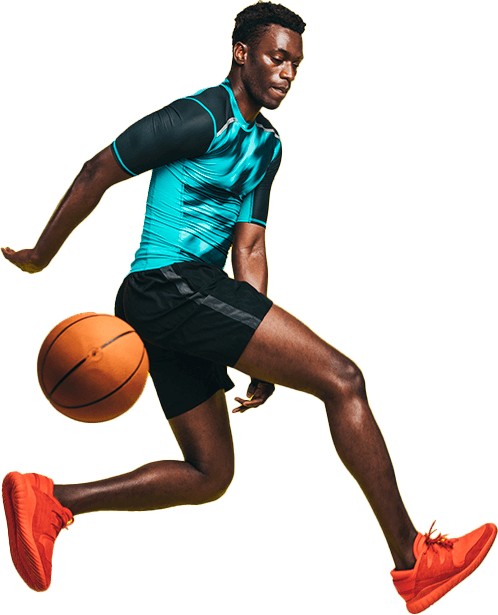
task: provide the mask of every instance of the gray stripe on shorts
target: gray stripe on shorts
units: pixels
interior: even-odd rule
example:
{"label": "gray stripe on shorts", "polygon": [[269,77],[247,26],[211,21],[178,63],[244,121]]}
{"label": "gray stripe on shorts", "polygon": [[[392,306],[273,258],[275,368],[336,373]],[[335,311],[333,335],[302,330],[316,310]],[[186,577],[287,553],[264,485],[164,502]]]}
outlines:
{"label": "gray stripe on shorts", "polygon": [[211,295],[207,295],[203,298],[195,299],[196,302],[207,306],[213,310],[221,313],[230,318],[246,325],[255,330],[261,322],[261,320],[253,315],[228,304]]}
{"label": "gray stripe on shorts", "polygon": [[175,283],[177,289],[181,295],[192,300],[197,304],[205,306],[245,325],[255,330],[261,322],[261,319],[251,314],[224,302],[209,294],[204,296],[193,290],[185,279],[180,276],[169,267],[161,267],[161,271],[165,278]]}

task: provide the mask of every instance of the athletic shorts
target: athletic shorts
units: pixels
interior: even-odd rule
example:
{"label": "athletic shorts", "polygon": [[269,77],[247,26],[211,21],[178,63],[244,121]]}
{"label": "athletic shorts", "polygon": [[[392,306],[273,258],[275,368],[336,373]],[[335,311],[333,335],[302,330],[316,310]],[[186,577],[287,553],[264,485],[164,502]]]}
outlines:
{"label": "athletic shorts", "polygon": [[118,292],[115,309],[116,315],[129,323],[143,340],[148,353],[151,376],[163,409],[168,419],[182,414],[210,398],[219,389],[229,391],[234,385],[227,373],[227,366],[234,366],[262,320],[272,306],[272,302],[248,283],[232,280],[226,273],[215,266],[193,262],[182,262],[161,268],[131,273],[126,277]]}

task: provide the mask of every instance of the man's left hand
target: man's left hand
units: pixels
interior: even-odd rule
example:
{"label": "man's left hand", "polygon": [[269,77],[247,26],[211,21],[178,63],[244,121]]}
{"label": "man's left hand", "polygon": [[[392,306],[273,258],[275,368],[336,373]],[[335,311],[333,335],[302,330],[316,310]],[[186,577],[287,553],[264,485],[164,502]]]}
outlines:
{"label": "man's left hand", "polygon": [[275,385],[271,383],[252,378],[247,391],[247,399],[236,397],[235,400],[241,405],[231,411],[235,413],[239,412],[242,413],[250,408],[254,408],[259,406],[266,402],[268,398],[272,395],[275,389]]}

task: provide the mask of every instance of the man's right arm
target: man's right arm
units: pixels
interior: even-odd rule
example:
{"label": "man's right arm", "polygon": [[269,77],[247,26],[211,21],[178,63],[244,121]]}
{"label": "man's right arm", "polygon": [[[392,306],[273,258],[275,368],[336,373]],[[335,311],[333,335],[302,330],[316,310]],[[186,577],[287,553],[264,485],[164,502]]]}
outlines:
{"label": "man's right arm", "polygon": [[2,248],[3,255],[12,263],[25,272],[34,273],[41,271],[47,266],[71,233],[94,209],[107,189],[111,186],[130,177],[130,174],[125,172],[117,162],[109,146],[83,165],[82,169],[58,205],[37,242],[34,248],[17,251],[8,248]]}
{"label": "man's right arm", "polygon": [[141,119],[122,133],[115,142],[86,163],[57,207],[33,249],[15,251],[10,248],[1,248],[5,258],[24,271],[31,273],[39,272],[47,266],[71,233],[95,208],[105,192],[110,186],[133,176],[183,158],[193,158],[206,152],[216,132],[216,126],[212,114],[200,103],[192,99],[181,99]]}

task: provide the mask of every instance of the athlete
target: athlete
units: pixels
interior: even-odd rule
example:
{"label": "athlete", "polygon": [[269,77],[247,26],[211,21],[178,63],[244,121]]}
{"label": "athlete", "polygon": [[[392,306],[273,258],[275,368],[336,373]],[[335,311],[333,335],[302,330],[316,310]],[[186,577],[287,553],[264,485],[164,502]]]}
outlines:
{"label": "athlete", "polygon": [[[3,249],[4,256],[23,271],[33,273],[45,269],[74,228],[94,209],[109,186],[152,169],[142,240],[129,273],[118,293],[115,313],[135,327],[145,343],[150,358],[150,372],[161,403],[184,456],[184,461],[157,461],[120,476],[86,484],[55,485],[50,478],[37,474],[8,473],[2,485],[12,558],[21,577],[33,590],[44,591],[50,586],[53,544],[60,531],[79,514],[104,510],[146,510],[208,502],[220,497],[233,479],[234,457],[225,393],[232,385],[225,369],[230,365],[252,377],[246,398],[237,398],[237,413],[263,404],[279,384],[310,393],[323,401],[336,451],[364,492],[383,531],[394,561],[393,582],[412,614],[426,609],[480,565],[496,537],[496,526],[488,523],[458,539],[416,531],[402,502],[388,451],[368,404],[363,376],[356,364],[314,334],[310,329],[268,299],[265,233],[270,190],[281,159],[281,144],[277,131],[259,111],[277,108],[287,95],[303,58],[302,35],[306,26],[301,18],[281,5],[263,1],[245,8],[236,18],[231,69],[225,82],[177,101],[137,122],[85,165],[61,201],[33,249],[21,250]],[[231,246],[234,280],[222,271]]]}

